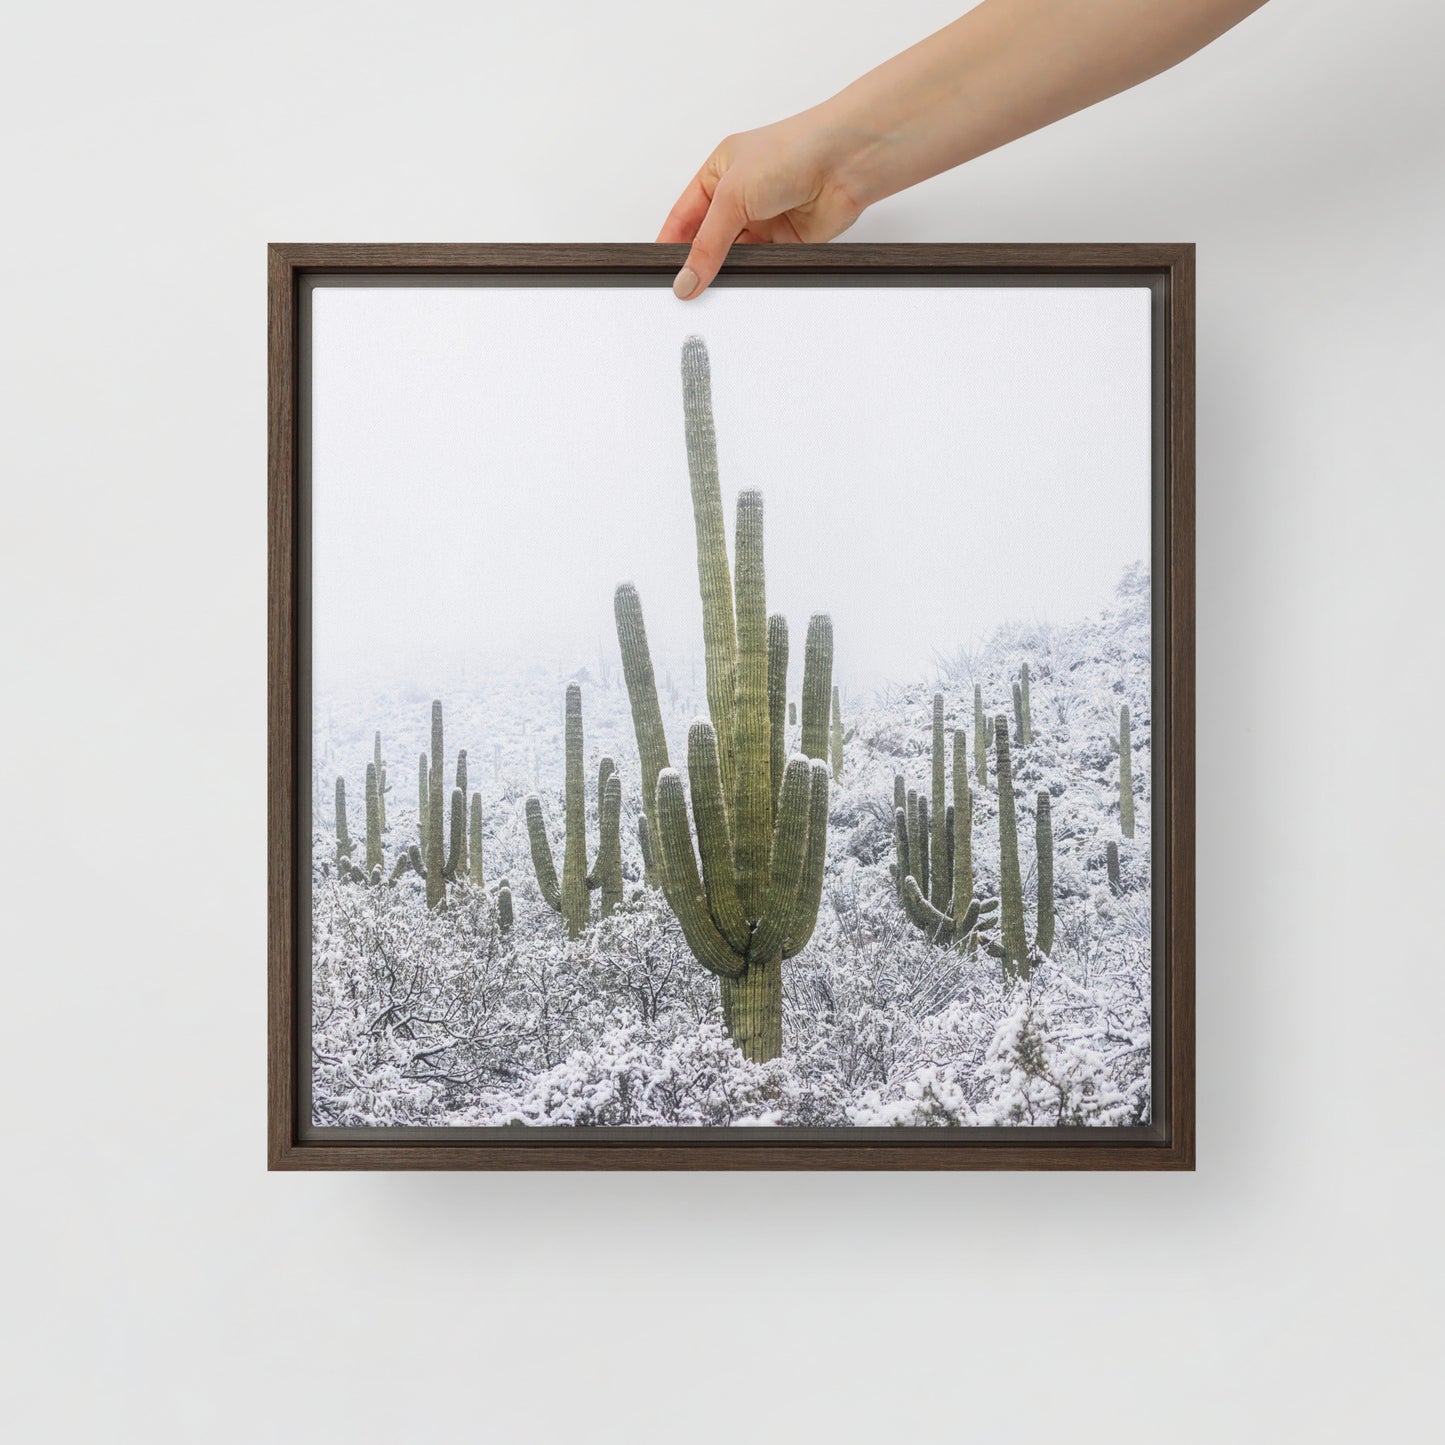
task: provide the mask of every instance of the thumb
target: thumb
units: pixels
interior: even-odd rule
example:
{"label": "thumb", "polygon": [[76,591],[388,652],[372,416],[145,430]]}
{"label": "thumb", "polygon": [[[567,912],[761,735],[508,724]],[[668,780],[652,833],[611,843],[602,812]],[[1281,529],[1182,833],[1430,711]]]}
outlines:
{"label": "thumb", "polygon": [[693,240],[685,265],[675,278],[673,290],[680,299],[690,299],[701,294],[714,280],[732,245],[747,225],[748,218],[740,194],[724,182],[715,190],[708,209]]}

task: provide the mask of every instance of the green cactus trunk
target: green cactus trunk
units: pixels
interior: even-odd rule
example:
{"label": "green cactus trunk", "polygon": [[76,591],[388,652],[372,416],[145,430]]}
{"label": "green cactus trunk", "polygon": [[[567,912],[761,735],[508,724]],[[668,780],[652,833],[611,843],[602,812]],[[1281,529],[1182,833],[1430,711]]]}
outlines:
{"label": "green cactus trunk", "polygon": [[1015,681],[1012,685],[1012,695],[1014,714],[1014,732],[1013,741],[1016,746],[1022,746],[1024,741],[1024,731],[1021,690],[1019,682]]}
{"label": "green cactus trunk", "polygon": [[953,748],[953,789],[954,845],[952,877],[952,896],[955,920],[959,921],[974,896],[974,883],[972,856],[972,795],[968,785],[967,745],[964,729],[954,731]]}
{"label": "green cactus trunk", "polygon": [[561,913],[569,937],[577,938],[586,927],[589,920],[589,903],[587,877],[585,821],[584,747],[580,688],[574,683],[567,688],[565,710],[565,838],[561,886]]}
{"label": "green cactus trunk", "polygon": [[444,746],[442,704],[438,699],[432,703],[431,752],[428,768],[428,784],[426,829],[423,847],[426,869],[426,894],[428,908],[435,908],[445,901],[443,822],[444,818],[443,775]]}
{"label": "green cactus trunk", "polygon": [[504,878],[499,881],[497,901],[497,911],[499,930],[504,935],[511,931],[514,921],[513,897],[508,879]]}
{"label": "green cactus trunk", "polygon": [[[462,821],[460,831],[460,848],[451,870],[456,877],[465,877],[469,871],[466,814],[468,791],[467,751],[463,749],[458,752],[455,776],[454,800],[457,793],[461,795],[460,816]],[[457,831],[457,823],[455,818],[452,823],[453,836]],[[454,801],[453,808],[458,807]]]}
{"label": "green cactus trunk", "polygon": [[[828,730],[830,709],[833,644],[832,620],[827,614],[815,614],[810,620],[805,647],[805,669],[803,683],[802,718],[800,750],[809,759],[827,760],[828,752]],[[826,666],[817,660],[826,658]]]}
{"label": "green cactus trunk", "polygon": [[789,702],[788,707],[788,722],[790,726],[796,726],[798,721],[797,716],[797,706],[795,702]]}
{"label": "green cactus trunk", "polygon": [[1032,743],[1030,696],[1030,675],[1028,663],[1024,661],[1021,667],[1021,678],[1020,682],[1021,702],[1022,740],[1027,745]]}
{"label": "green cactus trunk", "polygon": [[335,824],[337,840],[336,860],[339,870],[343,860],[349,860],[352,852],[352,843],[348,829],[344,779],[338,775],[335,790]]}
{"label": "green cactus trunk", "polygon": [[1125,838],[1133,838],[1135,830],[1135,815],[1132,776],[1132,764],[1130,714],[1128,706],[1124,705],[1121,709],[1119,727],[1121,831]]}
{"label": "green cactus trunk", "polygon": [[1054,856],[1050,793],[1042,789],[1037,795],[1035,820],[1037,905],[1036,930],[1036,951],[1046,957],[1052,953],[1055,931]]}
{"label": "green cactus trunk", "polygon": [[652,840],[651,826],[645,812],[638,818],[638,840],[643,863],[644,875],[643,879],[645,887],[652,889],[660,887],[656,858]]}
{"label": "green cactus trunk", "polygon": [[931,901],[934,879],[934,873],[931,843],[931,822],[928,798],[920,795],[917,800],[917,816],[918,838],[915,856],[915,877],[923,896]]}
{"label": "green cactus trunk", "polygon": [[1109,839],[1106,849],[1106,863],[1108,880],[1111,891],[1117,896],[1123,892],[1118,842]]}
{"label": "green cactus trunk", "polygon": [[419,831],[418,840],[420,848],[425,852],[428,823],[429,785],[429,771],[427,754],[422,752],[419,756],[418,773],[419,815]]}
{"label": "green cactus trunk", "polygon": [[789,636],[786,618],[778,613],[768,617],[768,700],[770,747],[770,778],[771,800],[769,827],[775,822],[777,802],[780,795],[787,756],[784,711],[786,696],[789,649]]}
{"label": "green cactus trunk", "polygon": [[600,893],[600,913],[603,918],[610,916],[623,901],[623,882],[620,828],[622,797],[621,779],[613,765],[603,776],[599,792],[599,817],[600,839],[595,874]]}
{"label": "green cactus trunk", "polygon": [[981,685],[974,684],[975,771],[977,783],[980,789],[987,787],[986,735],[987,731],[982,702]]}
{"label": "green cactus trunk", "polygon": [[830,742],[832,770],[833,777],[835,782],[840,780],[843,767],[843,758],[844,740],[839,689],[835,684],[832,690],[832,712]]}
{"label": "green cactus trunk", "polygon": [[368,763],[366,773],[366,869],[369,874],[374,868],[383,866],[380,819],[380,798],[378,774],[374,763]]}
{"label": "green cactus trunk", "polygon": [[731,581],[728,562],[711,392],[709,355],[701,337],[691,336],[683,344],[681,365],[686,450],[695,523],[699,581],[702,604],[707,700],[722,750],[721,763],[724,794],[732,797],[735,771],[734,751],[738,653]]}
{"label": "green cactus trunk", "polygon": [[466,845],[465,797],[460,788],[455,788],[452,793],[450,804],[450,827],[449,850],[442,874],[446,881],[454,881],[465,874],[462,861]]}
{"label": "green cactus trunk", "polygon": [[995,720],[995,741],[999,807],[1001,941],[1005,974],[1029,978],[1030,967],[1023,908],[1022,883],[1018,852],[1017,827],[1008,730],[1005,718],[1001,713]]}
{"label": "green cactus trunk", "polygon": [[931,806],[932,836],[930,841],[931,877],[926,893],[935,908],[941,911],[948,910],[952,884],[951,869],[946,873],[946,820],[947,792],[943,695],[940,691],[934,695],[932,707],[931,770]]}
{"label": "green cactus trunk", "polygon": [[469,815],[469,842],[468,851],[470,880],[475,885],[482,886],[484,882],[483,859],[483,842],[482,835],[483,823],[482,802],[479,792],[472,792]]}
{"label": "green cactus trunk", "polygon": [[373,760],[376,770],[378,785],[379,827],[383,833],[386,828],[385,801],[385,768],[382,756],[381,735],[378,729],[374,734],[374,756]]}

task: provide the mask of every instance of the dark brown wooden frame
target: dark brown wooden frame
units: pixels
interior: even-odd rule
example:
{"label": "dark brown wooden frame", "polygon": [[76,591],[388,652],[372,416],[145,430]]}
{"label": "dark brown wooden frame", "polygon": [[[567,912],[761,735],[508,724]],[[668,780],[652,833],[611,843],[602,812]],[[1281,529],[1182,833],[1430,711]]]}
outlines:
{"label": "dark brown wooden frame", "polygon": [[734,250],[719,284],[917,284],[926,276],[944,284],[1149,284],[1155,294],[1154,794],[1165,799],[1165,824],[1154,836],[1154,1125],[1139,1129],[537,1131],[519,1139],[515,1129],[459,1138],[451,1131],[312,1131],[298,1118],[300,938],[298,869],[310,866],[297,795],[302,642],[300,398],[303,393],[302,293],[317,277],[396,278],[486,277],[586,284],[608,277],[669,286],[686,248],[652,245],[276,244],[268,254],[269,608],[268,1166],[272,1169],[1187,1169],[1194,1168],[1195,938],[1194,855],[1194,247],[1186,244],[745,246]]}

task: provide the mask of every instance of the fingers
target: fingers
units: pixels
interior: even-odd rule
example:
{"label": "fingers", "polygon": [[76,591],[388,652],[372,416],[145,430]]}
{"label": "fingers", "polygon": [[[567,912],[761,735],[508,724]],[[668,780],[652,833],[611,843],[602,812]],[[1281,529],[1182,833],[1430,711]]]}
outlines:
{"label": "fingers", "polygon": [[693,240],[710,205],[712,188],[716,183],[715,179],[700,172],[689,184],[669,213],[656,239],[658,243],[687,244]]}
{"label": "fingers", "polygon": [[748,224],[748,217],[740,195],[725,179],[717,187],[692,243],[686,263],[674,282],[674,292],[681,300],[700,296],[715,278],[731,246]]}

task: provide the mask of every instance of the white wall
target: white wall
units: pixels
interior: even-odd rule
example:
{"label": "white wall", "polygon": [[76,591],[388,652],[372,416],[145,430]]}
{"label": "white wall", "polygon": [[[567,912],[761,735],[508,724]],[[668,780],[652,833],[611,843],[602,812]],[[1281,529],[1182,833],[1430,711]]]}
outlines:
{"label": "white wall", "polygon": [[7,16],[5,303],[3,602],[3,1040],[7,1094],[6,1414],[24,1441],[764,1440],[1364,1440],[1396,1432],[1421,1405],[1439,1350],[1440,705],[1442,104],[1436,71],[1445,22],[1436,4],[1275,3],[1199,60],[1143,89],[879,208],[855,232],[873,240],[1194,240],[1199,243],[1200,1171],[1191,1177],[903,1176],[268,1176],[263,1172],[264,758],[264,242],[275,239],[647,240],[713,140],[805,104],[953,14],[948,3],[662,5],[30,5]]}

